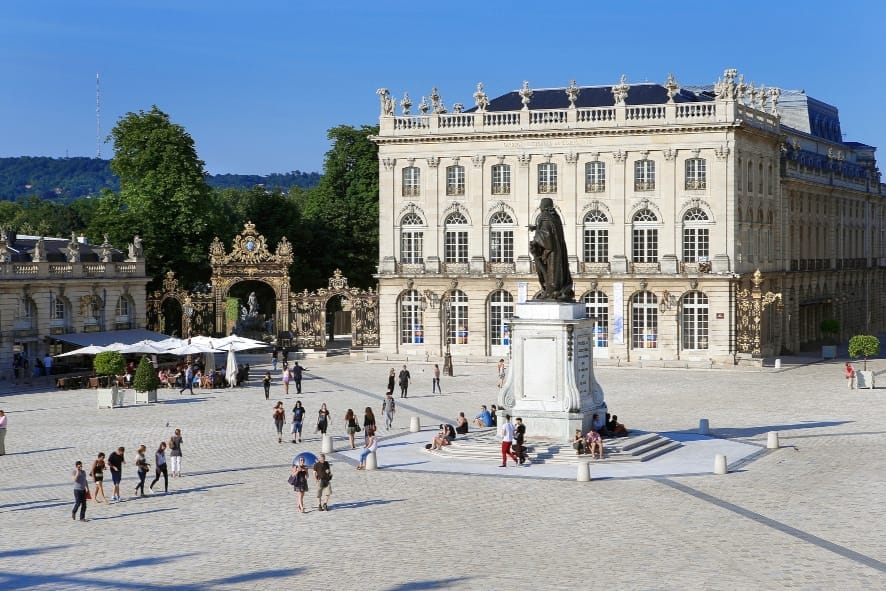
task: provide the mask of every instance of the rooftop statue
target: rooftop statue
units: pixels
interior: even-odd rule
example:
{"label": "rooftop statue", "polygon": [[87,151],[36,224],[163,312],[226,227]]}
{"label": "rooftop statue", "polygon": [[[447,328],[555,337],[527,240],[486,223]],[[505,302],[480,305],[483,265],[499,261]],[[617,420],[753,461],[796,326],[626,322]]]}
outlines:
{"label": "rooftop statue", "polygon": [[552,198],[543,198],[540,203],[540,213],[535,224],[529,226],[529,231],[534,231],[534,235],[529,244],[530,251],[534,258],[537,272],[542,292],[536,300],[570,302],[574,302],[573,280],[569,269],[567,249],[561,220],[554,206]]}

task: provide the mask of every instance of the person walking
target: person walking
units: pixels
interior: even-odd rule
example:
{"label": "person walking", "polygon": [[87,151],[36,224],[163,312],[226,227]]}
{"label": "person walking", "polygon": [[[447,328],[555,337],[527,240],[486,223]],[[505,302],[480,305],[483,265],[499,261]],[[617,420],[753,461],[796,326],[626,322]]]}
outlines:
{"label": "person walking", "polygon": [[266,372],[262,380],[262,383],[264,391],[265,399],[269,400],[270,389],[271,383],[271,376],[270,372]]}
{"label": "person walking", "polygon": [[117,450],[116,452],[112,452],[108,458],[108,464],[111,474],[113,484],[112,497],[111,502],[118,502],[122,500],[120,494],[120,485],[122,478],[122,468],[125,463],[125,448],[121,446]]}
{"label": "person walking", "polygon": [[322,435],[325,435],[328,428],[328,424],[330,413],[327,408],[326,403],[322,403],[318,415],[316,430],[318,432]]}
{"label": "person walking", "polygon": [[318,487],[317,495],[319,511],[329,511],[328,503],[332,493],[331,484],[332,475],[330,465],[326,458],[325,454],[321,453],[317,461],[313,466],[314,474]]}
{"label": "person walking", "polygon": [[345,418],[346,433],[347,433],[351,449],[355,449],[355,434],[359,428],[358,422],[353,410],[349,408],[346,413]]}
{"label": "person walking", "polygon": [[395,387],[396,373],[394,368],[391,368],[388,375],[387,391],[393,393]]}
{"label": "person walking", "polygon": [[8,424],[8,419],[4,411],[0,408],[0,456],[5,455],[5,440],[7,432]]}
{"label": "person walking", "polygon": [[517,460],[520,465],[525,465],[526,459],[526,453],[524,443],[526,428],[522,421],[522,418],[518,417],[515,419],[516,423],[514,433],[514,450]]}
{"label": "person walking", "polygon": [[145,481],[149,468],[149,464],[146,459],[146,446],[142,444],[137,450],[136,459],[137,474],[140,482],[135,486],[135,493],[139,494],[143,497],[146,496],[144,491]]}
{"label": "person walking", "polygon": [[150,493],[154,494],[153,486],[159,481],[161,474],[162,474],[164,482],[164,493],[168,493],[168,477],[166,453],[167,446],[166,442],[161,442],[155,453],[155,478],[149,486]]}
{"label": "person walking", "polygon": [[434,364],[433,372],[432,385],[432,395],[438,390],[441,395],[442,391],[440,384],[440,370],[438,364]]}
{"label": "person walking", "polygon": [[383,401],[382,412],[385,418],[385,426],[386,430],[391,430],[396,408],[396,405],[391,392],[387,392]]}
{"label": "person walking", "polygon": [[284,361],[282,372],[282,381],[284,389],[284,396],[288,396],[289,386],[291,379],[291,374],[289,369],[286,363]]}
{"label": "person walking", "polygon": [[302,430],[305,413],[306,412],[300,400],[297,400],[292,410],[292,425],[291,429],[292,437],[292,443],[301,442],[302,440]]}
{"label": "person walking", "polygon": [[292,467],[290,478],[289,480],[297,494],[298,500],[298,512],[305,513],[304,502],[304,496],[308,489],[308,484],[307,477],[308,469],[306,465],[304,456],[299,456],[297,464]]}
{"label": "person walking", "polygon": [[296,388],[297,394],[302,394],[302,380],[304,368],[296,361],[291,371],[292,375]]}
{"label": "person walking", "polygon": [[359,458],[359,462],[357,466],[357,470],[361,470],[365,469],[365,463],[367,458],[371,453],[376,452],[378,447],[377,443],[377,439],[374,433],[368,436],[363,450],[362,450]]}
{"label": "person walking", "polygon": [[272,369],[275,373],[277,371],[278,359],[279,351],[277,347],[274,347],[272,354]]}
{"label": "person walking", "polygon": [[182,450],[181,446],[183,441],[180,429],[176,428],[174,434],[170,439],[168,443],[170,467],[172,473],[172,477],[181,477],[181,470]]}
{"label": "person walking", "polygon": [[375,417],[371,407],[367,406],[364,412],[363,426],[364,432],[364,441],[368,441],[369,436],[374,435],[377,429],[377,426]]}
{"label": "person walking", "polygon": [[278,435],[278,443],[282,443],[282,434],[283,426],[285,422],[285,412],[282,401],[278,401],[274,407],[272,416],[274,421],[276,430]]}
{"label": "person walking", "polygon": [[86,517],[87,497],[86,497],[88,489],[87,480],[87,476],[85,472],[81,461],[75,461],[75,469],[72,476],[73,486],[73,490],[75,502],[72,512],[72,520],[77,520],[76,514],[79,508],[80,514],[80,521],[87,521]]}
{"label": "person walking", "polygon": [[406,365],[403,365],[402,369],[399,373],[398,380],[399,378],[400,394],[402,398],[408,397],[408,389],[411,378],[410,372],[408,370]]}
{"label": "person walking", "polygon": [[850,362],[846,362],[845,367],[845,377],[847,380],[847,385],[848,389],[855,389],[855,385],[856,377],[854,368]]}
{"label": "person walking", "polygon": [[[101,451],[91,466],[89,475],[95,483],[93,497],[95,503],[97,504],[101,502],[109,503],[103,490],[103,475],[105,467],[105,454]],[[100,496],[102,500],[99,499]]]}
{"label": "person walking", "polygon": [[506,373],[506,369],[503,357],[498,361],[497,369],[498,381],[497,386],[499,389],[502,388],[505,379]]}
{"label": "person walking", "polygon": [[193,388],[194,373],[192,368],[189,364],[185,370],[184,377],[184,382],[180,390],[179,394],[182,395],[185,390],[189,390],[191,395],[194,395]]}
{"label": "person walking", "polygon": [[507,467],[507,458],[509,457],[514,460],[516,466],[518,461],[516,456],[511,449],[514,439],[515,430],[510,415],[505,415],[505,421],[499,429],[499,435],[501,439],[501,447],[502,463],[500,467]]}

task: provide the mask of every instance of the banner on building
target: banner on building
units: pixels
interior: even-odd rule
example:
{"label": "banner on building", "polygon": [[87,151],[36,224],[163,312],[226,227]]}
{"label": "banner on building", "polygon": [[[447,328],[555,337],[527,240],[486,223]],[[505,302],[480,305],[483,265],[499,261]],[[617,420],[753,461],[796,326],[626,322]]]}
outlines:
{"label": "banner on building", "polygon": [[518,282],[518,290],[517,303],[526,303],[528,299],[528,282],[524,282],[520,281],[522,282]]}
{"label": "banner on building", "polygon": [[612,336],[613,344],[620,345],[624,344],[624,284],[621,282],[615,282],[613,285],[612,324]]}

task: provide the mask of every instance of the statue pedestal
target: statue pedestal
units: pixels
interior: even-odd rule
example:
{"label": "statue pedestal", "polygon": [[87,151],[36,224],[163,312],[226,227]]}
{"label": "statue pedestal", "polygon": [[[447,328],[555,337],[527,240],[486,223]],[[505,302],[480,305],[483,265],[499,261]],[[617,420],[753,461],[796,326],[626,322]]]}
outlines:
{"label": "statue pedestal", "polygon": [[521,416],[527,428],[527,437],[543,436],[572,442],[576,428],[585,433],[589,430],[593,415],[597,413],[604,417],[607,410],[602,391],[595,381],[593,370],[594,321],[585,317],[584,305],[546,301],[516,304],[515,314],[510,323],[511,355],[509,372],[498,401],[512,417]]}

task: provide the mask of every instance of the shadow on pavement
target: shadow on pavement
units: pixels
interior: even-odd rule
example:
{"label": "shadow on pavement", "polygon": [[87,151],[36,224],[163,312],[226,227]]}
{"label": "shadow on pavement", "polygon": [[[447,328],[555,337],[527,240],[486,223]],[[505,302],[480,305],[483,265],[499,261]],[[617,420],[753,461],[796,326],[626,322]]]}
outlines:
{"label": "shadow on pavement", "polygon": [[445,588],[448,588],[456,584],[463,584],[468,581],[471,577],[461,577],[459,578],[454,578],[435,580],[410,582],[388,588],[388,591],[416,591]]}
{"label": "shadow on pavement", "polygon": [[[833,427],[849,423],[854,421],[825,421],[811,422],[738,428],[734,427],[723,427],[711,425],[711,435],[699,435],[696,428],[667,432],[675,436],[679,436],[681,441],[704,440],[711,437],[720,438],[744,438],[757,436],[772,431],[790,431],[802,429]],[[689,440],[684,436],[690,436]],[[695,435],[695,439],[690,438]]]}
{"label": "shadow on pavement", "polygon": [[392,503],[405,501],[405,499],[374,499],[370,500],[348,503],[338,503],[331,505],[329,510],[353,509],[377,505],[384,505]]}

